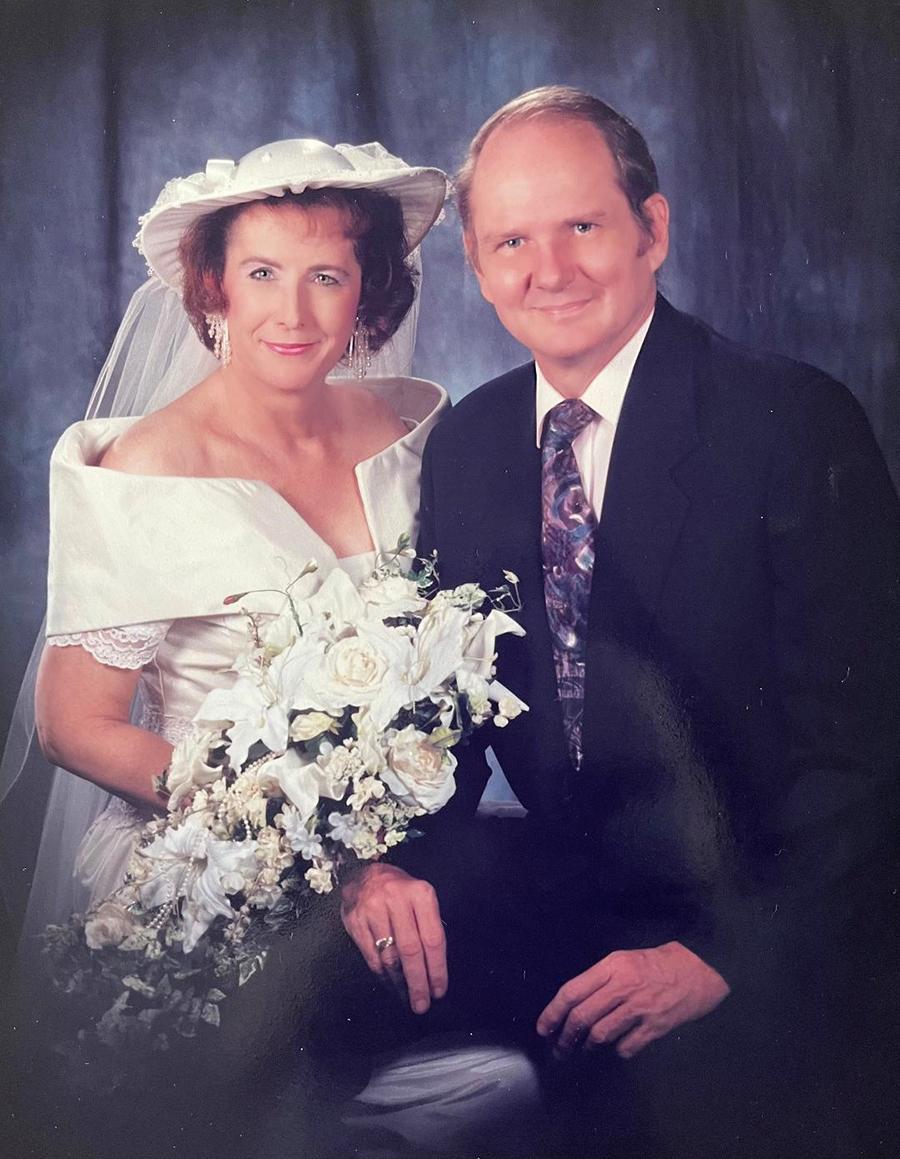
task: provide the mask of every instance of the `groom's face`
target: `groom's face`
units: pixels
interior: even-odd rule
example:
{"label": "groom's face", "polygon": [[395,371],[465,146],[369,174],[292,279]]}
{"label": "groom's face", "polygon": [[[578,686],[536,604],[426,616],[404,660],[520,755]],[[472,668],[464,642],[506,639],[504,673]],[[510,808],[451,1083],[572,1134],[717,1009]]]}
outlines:
{"label": "groom's face", "polygon": [[500,127],[488,138],[478,159],[471,188],[471,217],[466,246],[483,294],[510,333],[531,350],[550,382],[565,394],[579,394],[638,329],[651,312],[655,299],[655,274],[668,250],[668,206],[658,193],[643,203],[653,227],[649,232],[637,220],[620,185],[615,161],[601,133],[591,123],[549,115]]}

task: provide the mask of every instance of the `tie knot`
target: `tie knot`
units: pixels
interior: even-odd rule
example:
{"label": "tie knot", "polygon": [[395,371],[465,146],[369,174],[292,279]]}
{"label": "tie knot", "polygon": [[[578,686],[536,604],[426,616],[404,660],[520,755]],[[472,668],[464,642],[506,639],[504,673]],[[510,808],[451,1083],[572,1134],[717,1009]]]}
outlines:
{"label": "tie knot", "polygon": [[542,446],[557,449],[570,445],[577,436],[595,417],[595,412],[579,398],[565,400],[555,405],[548,413],[546,418]]}

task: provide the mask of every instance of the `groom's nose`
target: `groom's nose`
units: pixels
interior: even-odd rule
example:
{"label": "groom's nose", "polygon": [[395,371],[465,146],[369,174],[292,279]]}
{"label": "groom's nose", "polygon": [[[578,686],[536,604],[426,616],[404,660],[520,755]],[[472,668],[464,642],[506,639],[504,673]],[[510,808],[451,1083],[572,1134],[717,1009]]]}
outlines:
{"label": "groom's nose", "polygon": [[535,262],[532,274],[532,283],[537,288],[549,291],[557,291],[565,288],[572,279],[572,262],[566,245],[558,240],[544,242],[537,248],[535,254]]}

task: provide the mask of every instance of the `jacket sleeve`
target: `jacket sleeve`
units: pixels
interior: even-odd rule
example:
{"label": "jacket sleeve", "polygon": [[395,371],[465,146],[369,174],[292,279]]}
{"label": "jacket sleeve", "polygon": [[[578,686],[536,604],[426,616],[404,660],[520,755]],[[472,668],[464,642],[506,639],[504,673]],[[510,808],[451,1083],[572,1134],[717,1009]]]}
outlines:
{"label": "jacket sleeve", "polygon": [[766,520],[772,585],[772,641],[787,743],[762,829],[778,838],[767,847],[768,864],[757,865],[742,928],[738,920],[726,969],[743,976],[760,965],[761,957],[745,952],[750,945],[778,968],[830,979],[843,995],[854,970],[865,969],[869,983],[882,967],[896,895],[894,842],[897,830],[900,721],[896,698],[900,684],[900,508],[897,496],[862,409],[846,389],[818,372],[809,371],[793,392],[772,457]]}

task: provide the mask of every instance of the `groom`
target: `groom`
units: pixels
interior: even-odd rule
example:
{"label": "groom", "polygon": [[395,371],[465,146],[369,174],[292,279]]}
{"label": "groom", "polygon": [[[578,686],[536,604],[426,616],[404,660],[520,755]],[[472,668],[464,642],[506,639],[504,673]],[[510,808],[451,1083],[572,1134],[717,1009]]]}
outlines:
{"label": "groom", "polygon": [[[447,991],[447,928],[450,996],[551,1044],[556,1058],[633,1059],[655,1099],[650,1058],[662,1059],[673,1088],[698,1094],[687,1112],[701,1128],[729,1114],[752,1135],[767,1124],[766,1082],[787,1082],[811,1153],[831,1154],[809,1135],[840,1090],[834,1055],[845,1056],[866,1013],[849,998],[880,983],[886,967],[878,931],[892,894],[882,870],[895,802],[900,716],[890,698],[900,686],[900,510],[862,410],[845,389],[812,367],[740,348],[671,306],[655,289],[668,246],[669,210],[644,139],[622,116],[586,92],[554,86],[520,96],[491,117],[473,139],[457,185],[467,253],[485,299],[535,360],[479,388],[460,402],[430,438],[424,463],[420,549],[437,551],[442,587],[477,579],[488,589],[517,574],[526,637],[503,641],[497,676],[531,706],[529,712],[489,740],[528,817],[474,855],[472,818],[489,771],[480,749],[460,750],[457,795],[400,866],[373,865],[344,890],[345,923],[373,971],[403,970],[411,1004],[420,1013]],[[723,1145],[743,1156],[735,1130],[723,1126]],[[730,1085],[720,1080],[737,1059],[744,1070]]]}

